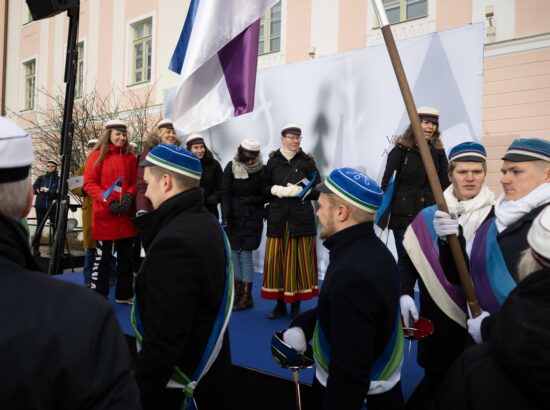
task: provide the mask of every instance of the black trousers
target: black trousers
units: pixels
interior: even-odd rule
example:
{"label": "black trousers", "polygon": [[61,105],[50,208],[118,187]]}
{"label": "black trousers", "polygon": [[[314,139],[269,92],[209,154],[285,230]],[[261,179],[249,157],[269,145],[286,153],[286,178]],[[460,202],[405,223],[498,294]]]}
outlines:
{"label": "black trousers", "polygon": [[[38,229],[40,224],[46,219],[47,212],[48,208],[36,207],[35,209],[37,220],[37,228],[35,232],[35,238],[38,238],[33,245],[33,250],[38,250],[40,245],[40,239],[42,236],[43,231],[43,227],[40,229]],[[49,216],[51,224],[55,225],[57,208],[54,206]],[[55,231],[55,226],[54,229]]]}
{"label": "black trousers", "polygon": [[115,294],[115,299],[129,299],[134,296],[133,285],[132,256],[132,247],[133,237],[112,241],[110,240],[106,241],[96,240],[96,254],[92,271],[92,288],[98,293],[106,297],[109,295],[109,281],[111,274],[111,269],[110,269],[112,257],[113,245],[117,252],[117,276]]}

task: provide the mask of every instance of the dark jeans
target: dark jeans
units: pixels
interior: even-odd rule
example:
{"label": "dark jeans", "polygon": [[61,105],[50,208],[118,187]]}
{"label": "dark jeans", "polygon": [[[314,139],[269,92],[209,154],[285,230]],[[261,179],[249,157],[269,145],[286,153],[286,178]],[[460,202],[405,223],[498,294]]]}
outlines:
{"label": "dark jeans", "polygon": [[405,252],[405,250],[402,243],[404,238],[404,236],[406,229],[391,229],[393,233],[397,252],[398,258],[399,260]]}
{"label": "dark jeans", "polygon": [[113,245],[116,247],[117,255],[117,278],[115,292],[115,299],[130,299],[134,296],[133,287],[132,256],[131,250],[133,238],[125,238],[114,241],[104,241],[96,240],[97,247],[96,252],[95,261],[92,272],[92,289],[107,298],[109,291],[109,281],[111,274],[111,265]]}

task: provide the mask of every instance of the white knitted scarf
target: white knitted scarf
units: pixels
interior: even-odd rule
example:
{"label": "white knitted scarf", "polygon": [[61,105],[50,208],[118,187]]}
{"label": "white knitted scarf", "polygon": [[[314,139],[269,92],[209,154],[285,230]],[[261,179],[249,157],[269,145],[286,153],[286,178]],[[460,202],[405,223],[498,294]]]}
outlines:
{"label": "white knitted scarf", "polygon": [[286,148],[282,147],[280,149],[281,154],[289,161],[297,154],[297,151],[295,151],[287,150]]}
{"label": "white knitted scarf", "polygon": [[450,212],[458,214],[458,220],[463,229],[463,235],[467,243],[474,235],[476,231],[490,212],[491,208],[495,201],[494,193],[483,183],[481,190],[474,198],[463,201],[459,201],[454,194],[452,184],[444,192],[444,196]]}
{"label": "white knitted scarf", "polygon": [[235,179],[248,179],[250,174],[255,173],[259,171],[263,168],[263,159],[260,153],[253,164],[247,165],[243,163],[238,160],[238,153],[234,158],[232,164],[232,168],[233,174]]}
{"label": "white knitted scarf", "polygon": [[504,193],[496,200],[495,207],[496,225],[499,233],[534,209],[542,205],[550,202],[550,183],[543,183],[528,194],[517,200],[504,200]]}

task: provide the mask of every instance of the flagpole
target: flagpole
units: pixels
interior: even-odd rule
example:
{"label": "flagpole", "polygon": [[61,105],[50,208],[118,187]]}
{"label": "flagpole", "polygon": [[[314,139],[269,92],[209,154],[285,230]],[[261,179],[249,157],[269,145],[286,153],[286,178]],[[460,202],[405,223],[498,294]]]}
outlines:
{"label": "flagpole", "polygon": [[[448,208],[444,198],[442,188],[435,169],[434,163],[422,130],[418,114],[402,64],[385,10],[381,0],[372,0],[373,5],[380,24],[382,33],[407,111],[412,127],[415,138],[415,142],[418,147],[438,209],[448,213]],[[466,297],[469,308],[473,317],[480,316],[481,310],[475,292],[471,278],[456,234],[447,236],[450,247]]]}

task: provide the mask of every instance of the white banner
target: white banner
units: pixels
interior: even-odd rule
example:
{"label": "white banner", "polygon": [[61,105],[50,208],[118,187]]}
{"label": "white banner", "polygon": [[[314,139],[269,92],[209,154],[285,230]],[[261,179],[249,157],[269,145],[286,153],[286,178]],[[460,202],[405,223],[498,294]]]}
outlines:
{"label": "white banner", "polygon": [[[260,141],[264,157],[267,162],[269,152],[280,147],[280,127],[289,122],[301,125],[304,151],[313,153],[322,177],[338,166],[360,167],[377,181],[381,180],[387,154],[392,147],[394,136],[403,133],[409,121],[385,44],[258,71],[254,111],[203,132],[208,146],[224,166],[234,155],[241,139],[254,138]],[[483,52],[484,24],[475,24],[456,29],[420,36],[396,42],[416,105],[437,107],[440,111],[440,129],[447,152],[457,143],[468,140],[481,141],[482,133]],[[327,263],[327,254],[319,241],[318,253],[321,278]],[[256,271],[263,271],[263,245],[255,255]],[[171,107],[167,106],[165,115],[170,116]]]}

